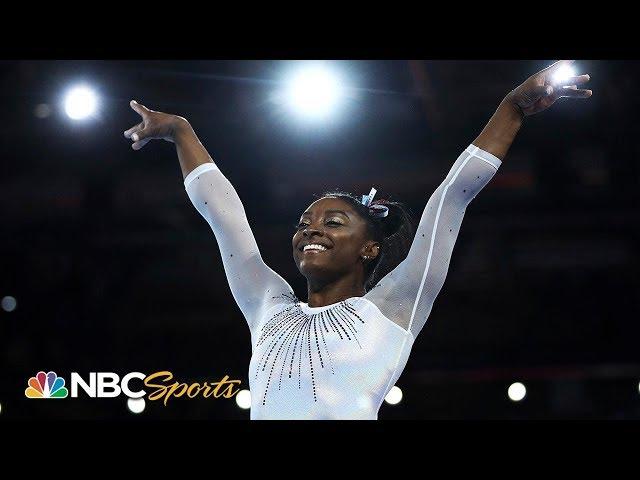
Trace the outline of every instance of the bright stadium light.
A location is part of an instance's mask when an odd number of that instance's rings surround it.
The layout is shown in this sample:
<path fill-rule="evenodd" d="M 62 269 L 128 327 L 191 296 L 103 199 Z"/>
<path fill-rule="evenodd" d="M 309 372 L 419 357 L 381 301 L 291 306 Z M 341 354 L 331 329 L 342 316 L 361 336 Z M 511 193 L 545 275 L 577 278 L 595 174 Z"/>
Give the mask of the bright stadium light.
<path fill-rule="evenodd" d="M 44 119 L 50 116 L 51 114 L 51 106 L 45 103 L 41 103 L 41 104 L 36 105 L 34 109 L 34 114 L 37 118 Z"/>
<path fill-rule="evenodd" d="M 238 393 L 235 398 L 237 405 L 242 409 L 249 409 L 251 405 L 251 395 L 249 390 L 244 389 L 239 392 Z"/>
<path fill-rule="evenodd" d="M 523 400 L 526 395 L 526 388 L 523 384 L 519 382 L 514 382 L 516 383 L 511 384 L 508 390 L 508 396 L 512 401 L 517 402 Z"/>
<path fill-rule="evenodd" d="M 392 405 L 396 405 L 402 400 L 403 396 L 402 390 L 399 387 L 395 386 L 390 389 L 390 390 L 385 397 L 385 401 L 389 404 Z"/>
<path fill-rule="evenodd" d="M 7 312 L 11 312 L 15 310 L 17 306 L 17 302 L 15 298 L 12 296 L 6 296 L 4 297 L 3 297 L 0 303 L 3 310 Z"/>
<path fill-rule="evenodd" d="M 129 398 L 127 401 L 127 406 L 130 411 L 135 414 L 139 414 L 143 412 L 146 406 L 144 398 Z"/>
<path fill-rule="evenodd" d="M 79 120 L 84 119 L 94 114 L 97 108 L 98 101 L 97 96 L 93 90 L 86 86 L 82 85 L 71 88 L 64 97 L 64 106 L 66 114 L 73 120 Z"/>
<path fill-rule="evenodd" d="M 343 89 L 340 80 L 336 74 L 323 65 L 308 65 L 293 73 L 287 85 L 286 98 L 290 108 L 304 117 L 317 119 L 324 118 L 335 110 L 343 95 Z"/>
<path fill-rule="evenodd" d="M 576 76 L 576 72 L 572 66 L 568 65 L 563 65 L 565 66 L 560 67 L 553 76 L 553 82 L 559 84 L 567 80 L 572 77 Z"/>

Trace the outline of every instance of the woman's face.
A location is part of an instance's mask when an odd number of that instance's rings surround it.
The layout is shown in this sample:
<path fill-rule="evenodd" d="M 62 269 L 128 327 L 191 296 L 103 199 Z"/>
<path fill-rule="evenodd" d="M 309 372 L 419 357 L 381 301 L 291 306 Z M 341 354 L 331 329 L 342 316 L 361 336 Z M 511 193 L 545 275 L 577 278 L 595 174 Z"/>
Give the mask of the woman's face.
<path fill-rule="evenodd" d="M 320 277 L 328 279 L 337 278 L 354 269 L 361 261 L 361 256 L 365 254 L 367 244 L 376 242 L 368 242 L 366 222 L 360 216 L 347 202 L 338 198 L 326 197 L 318 200 L 311 204 L 300 217 L 296 232 L 292 238 L 293 255 L 299 270 L 307 279 L 311 277 Z M 305 246 L 314 244 L 325 248 L 304 250 Z"/>

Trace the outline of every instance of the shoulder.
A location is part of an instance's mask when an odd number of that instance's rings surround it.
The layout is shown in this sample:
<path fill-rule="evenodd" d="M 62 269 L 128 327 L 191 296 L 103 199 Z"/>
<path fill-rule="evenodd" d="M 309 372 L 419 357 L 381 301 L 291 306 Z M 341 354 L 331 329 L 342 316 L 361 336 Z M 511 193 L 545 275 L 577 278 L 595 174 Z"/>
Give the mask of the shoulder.
<path fill-rule="evenodd" d="M 272 320 L 280 316 L 284 313 L 300 305 L 300 301 L 292 291 L 290 292 L 282 293 L 268 296 L 265 300 L 265 308 L 257 314 L 254 325 L 256 330 L 261 328 Z"/>

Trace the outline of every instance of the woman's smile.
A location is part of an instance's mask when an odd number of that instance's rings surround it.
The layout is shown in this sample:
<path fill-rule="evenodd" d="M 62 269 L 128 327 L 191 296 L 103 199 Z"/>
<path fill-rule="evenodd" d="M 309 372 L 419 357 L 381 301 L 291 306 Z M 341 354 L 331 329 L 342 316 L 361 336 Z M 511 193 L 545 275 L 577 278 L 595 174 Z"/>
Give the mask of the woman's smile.
<path fill-rule="evenodd" d="M 305 248 L 305 250 L 303 250 L 303 254 L 317 255 L 326 251 L 326 249 L 314 248 Z"/>
<path fill-rule="evenodd" d="M 311 243 L 313 244 L 308 244 L 303 247 L 302 249 L 303 253 L 319 253 L 327 250 L 329 249 L 325 246 L 317 243 Z"/>

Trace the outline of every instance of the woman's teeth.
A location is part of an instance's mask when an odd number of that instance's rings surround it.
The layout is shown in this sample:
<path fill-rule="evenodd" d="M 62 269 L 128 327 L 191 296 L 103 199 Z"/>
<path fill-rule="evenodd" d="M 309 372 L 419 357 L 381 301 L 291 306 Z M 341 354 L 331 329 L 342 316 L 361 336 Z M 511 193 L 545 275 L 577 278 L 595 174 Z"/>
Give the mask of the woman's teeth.
<path fill-rule="evenodd" d="M 321 245 L 317 244 L 309 244 L 311 245 L 306 245 L 303 249 L 304 252 L 311 250 L 319 251 L 323 251 L 327 250 L 327 248 Z"/>

